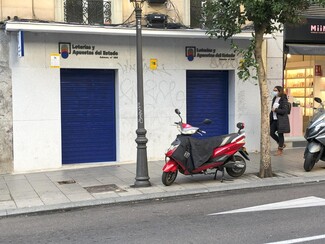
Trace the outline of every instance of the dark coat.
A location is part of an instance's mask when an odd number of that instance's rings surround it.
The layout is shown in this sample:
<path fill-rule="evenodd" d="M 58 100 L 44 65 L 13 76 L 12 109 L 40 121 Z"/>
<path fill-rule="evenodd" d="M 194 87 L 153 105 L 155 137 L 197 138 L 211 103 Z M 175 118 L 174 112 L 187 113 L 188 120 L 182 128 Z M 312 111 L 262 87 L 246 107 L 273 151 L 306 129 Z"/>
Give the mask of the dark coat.
<path fill-rule="evenodd" d="M 290 133 L 290 126 L 288 114 L 289 109 L 288 106 L 288 100 L 286 95 L 285 94 L 280 98 L 279 102 L 279 106 L 275 111 L 277 115 L 277 123 L 278 133 Z M 271 110 L 270 115 L 270 121 L 272 124 L 273 120 L 273 113 Z M 272 108 L 276 98 L 275 96 L 272 101 L 272 103 L 271 108 Z"/>

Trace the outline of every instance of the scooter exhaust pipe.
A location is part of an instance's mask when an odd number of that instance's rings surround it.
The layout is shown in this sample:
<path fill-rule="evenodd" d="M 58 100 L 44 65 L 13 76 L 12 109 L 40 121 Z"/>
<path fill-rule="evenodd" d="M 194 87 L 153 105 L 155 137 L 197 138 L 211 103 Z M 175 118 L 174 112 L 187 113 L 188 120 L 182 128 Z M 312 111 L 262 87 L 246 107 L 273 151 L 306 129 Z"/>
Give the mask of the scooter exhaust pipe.
<path fill-rule="evenodd" d="M 236 167 L 241 169 L 245 167 L 245 164 L 240 161 L 236 161 L 236 162 L 231 161 L 227 163 L 223 166 L 226 168 L 231 168 Z"/>

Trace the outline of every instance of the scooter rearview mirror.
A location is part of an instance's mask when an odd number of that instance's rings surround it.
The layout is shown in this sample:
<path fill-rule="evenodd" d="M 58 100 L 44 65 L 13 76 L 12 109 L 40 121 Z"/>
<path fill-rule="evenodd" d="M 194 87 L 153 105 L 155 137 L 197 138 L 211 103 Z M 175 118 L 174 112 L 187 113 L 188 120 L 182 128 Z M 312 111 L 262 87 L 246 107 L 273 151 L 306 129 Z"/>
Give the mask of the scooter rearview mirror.
<path fill-rule="evenodd" d="M 206 118 L 205 120 L 204 118 L 203 124 L 207 124 L 207 125 L 212 123 L 212 120 Z"/>
<path fill-rule="evenodd" d="M 322 103 L 322 99 L 318 97 L 315 97 L 314 100 L 318 103 Z"/>
<path fill-rule="evenodd" d="M 236 124 L 238 125 L 236 125 L 238 129 L 241 129 L 239 130 L 244 129 L 244 123 L 240 122 L 238 123 Z"/>
<path fill-rule="evenodd" d="M 175 109 L 175 113 L 179 115 L 182 113 L 178 110 L 180 109 Z"/>

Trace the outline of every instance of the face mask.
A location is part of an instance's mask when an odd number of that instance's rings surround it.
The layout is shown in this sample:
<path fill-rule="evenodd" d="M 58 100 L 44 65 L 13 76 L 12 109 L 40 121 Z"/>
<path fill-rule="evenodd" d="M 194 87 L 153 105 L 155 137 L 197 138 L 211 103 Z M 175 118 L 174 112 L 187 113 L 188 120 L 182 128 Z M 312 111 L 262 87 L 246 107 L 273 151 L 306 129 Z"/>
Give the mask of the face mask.
<path fill-rule="evenodd" d="M 273 96 L 277 96 L 278 94 L 278 92 L 276 91 L 272 91 Z"/>

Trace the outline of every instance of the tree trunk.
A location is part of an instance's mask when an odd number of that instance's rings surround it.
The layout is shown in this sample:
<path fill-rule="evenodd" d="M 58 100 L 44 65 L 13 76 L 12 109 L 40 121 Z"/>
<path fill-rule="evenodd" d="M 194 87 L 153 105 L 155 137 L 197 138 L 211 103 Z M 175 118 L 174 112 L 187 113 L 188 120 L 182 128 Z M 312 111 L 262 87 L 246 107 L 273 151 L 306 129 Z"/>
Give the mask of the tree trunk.
<path fill-rule="evenodd" d="M 266 80 L 266 72 L 263 64 L 262 53 L 262 46 L 264 29 L 261 30 L 255 30 L 256 45 L 255 46 L 255 58 L 257 62 L 258 66 L 257 72 L 260 91 L 261 103 L 261 130 L 260 159 L 260 169 L 259 176 L 262 178 L 271 177 L 273 176 L 272 172 L 270 152 L 270 134 L 269 136 L 270 129 L 270 125 L 269 114 L 270 110 L 269 105 L 269 91 L 268 86 Z"/>

